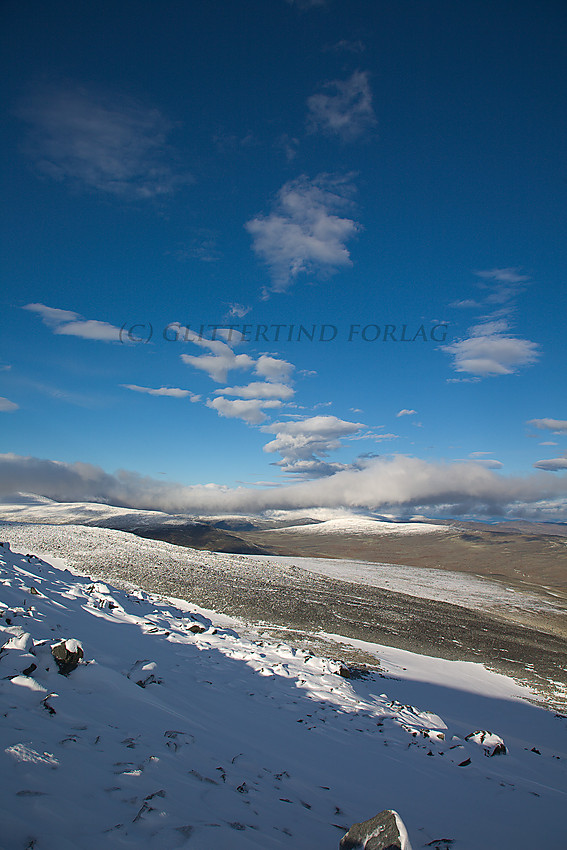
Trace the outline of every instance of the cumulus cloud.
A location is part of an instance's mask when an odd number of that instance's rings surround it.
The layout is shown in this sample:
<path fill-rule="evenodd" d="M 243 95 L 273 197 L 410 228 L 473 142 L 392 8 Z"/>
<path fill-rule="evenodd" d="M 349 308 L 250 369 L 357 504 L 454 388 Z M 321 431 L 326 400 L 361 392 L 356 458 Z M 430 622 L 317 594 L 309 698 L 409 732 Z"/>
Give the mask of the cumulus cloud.
<path fill-rule="evenodd" d="M 185 329 L 185 339 L 201 347 L 206 348 L 212 353 L 208 354 L 196 355 L 181 354 L 181 360 L 185 363 L 205 372 L 214 380 L 219 383 L 225 382 L 229 371 L 234 370 L 251 369 L 255 362 L 248 354 L 236 354 L 228 344 L 220 340 L 211 340 L 203 338 L 189 329 Z"/>
<path fill-rule="evenodd" d="M 19 409 L 19 405 L 4 397 L 0 397 L 0 412 L 13 412 L 18 409 Z"/>
<path fill-rule="evenodd" d="M 216 395 L 223 394 L 221 395 L 237 396 L 241 398 L 248 399 L 278 398 L 284 400 L 291 398 L 294 394 L 294 390 L 286 384 L 265 382 L 252 382 L 244 386 L 227 387 L 215 390 Z"/>
<path fill-rule="evenodd" d="M 121 340 L 121 329 L 114 326 L 109 323 L 97 320 L 85 320 L 78 314 L 74 312 L 51 307 L 38 303 L 24 305 L 23 309 L 38 313 L 41 317 L 44 324 L 51 328 L 54 334 L 75 336 L 83 338 L 108 342 L 115 342 Z"/>
<path fill-rule="evenodd" d="M 539 357 L 538 344 L 525 339 L 518 338 L 509 333 L 508 323 L 503 320 L 484 322 L 469 328 L 469 336 L 445 346 L 441 349 L 453 357 L 453 368 L 458 372 L 463 372 L 482 377 L 513 374 L 521 367 L 534 364 Z"/>
<path fill-rule="evenodd" d="M 403 416 L 414 415 L 418 412 L 412 409 L 401 409 L 396 415 L 398 418 Z"/>
<path fill-rule="evenodd" d="M 310 132 L 321 131 L 328 134 L 339 136 L 343 141 L 348 142 L 357 139 L 376 124 L 376 119 L 372 105 L 372 98 L 367 72 L 355 71 L 346 81 L 336 80 L 325 84 L 322 91 L 309 97 L 307 103 L 309 111 L 307 125 Z"/>
<path fill-rule="evenodd" d="M 121 386 L 136 392 L 149 394 L 155 396 L 162 396 L 176 398 L 185 398 L 190 397 L 191 402 L 196 402 L 200 400 L 202 396 L 191 393 L 191 391 L 177 388 L 168 388 L 164 387 L 158 388 L 149 388 L 131 384 L 122 384 Z"/>
<path fill-rule="evenodd" d="M 275 434 L 275 438 L 264 446 L 264 451 L 268 453 L 279 453 L 283 458 L 275 463 L 286 472 L 303 474 L 308 471 L 326 475 L 337 469 L 337 465 L 330 465 L 326 462 L 322 463 L 321 459 L 327 457 L 330 452 L 340 448 L 342 438 L 356 434 L 364 425 L 360 423 L 352 423 L 330 415 L 326 416 L 317 416 L 290 422 L 275 422 L 262 428 L 263 432 Z"/>
<path fill-rule="evenodd" d="M 323 507 L 361 508 L 383 512 L 405 510 L 412 513 L 446 515 L 467 514 L 565 519 L 567 515 L 567 475 L 551 476 L 543 469 L 525 477 L 506 476 L 473 463 L 434 463 L 410 457 L 374 458 L 361 468 L 341 470 L 328 477 L 267 489 L 228 488 L 215 485 L 186 486 L 161 482 L 126 471 L 109 474 L 98 467 L 81 463 L 70 464 L 14 455 L 0 455 L 0 492 L 7 495 L 20 491 L 38 494 L 61 501 L 94 501 L 135 508 L 199 514 L 227 512 L 251 513 L 279 509 L 309 509 Z"/>
<path fill-rule="evenodd" d="M 337 214 L 352 209 L 353 187 L 350 176 L 342 177 L 321 174 L 311 180 L 304 175 L 295 180 L 289 181 L 280 189 L 272 212 L 268 215 L 260 215 L 247 222 L 246 228 L 252 237 L 254 251 L 269 267 L 272 279 L 272 291 L 282 292 L 301 274 L 331 274 L 352 264 L 346 242 L 358 232 L 360 226 L 351 218 Z"/>
<path fill-rule="evenodd" d="M 527 422 L 539 429 L 552 431 L 556 434 L 567 434 L 567 420 L 561 420 L 549 418 L 543 418 L 539 419 L 532 419 Z"/>
<path fill-rule="evenodd" d="M 268 381 L 286 381 L 290 379 L 291 374 L 295 367 L 289 362 L 263 354 L 257 360 L 254 367 L 254 372 L 259 376 L 263 377 Z"/>
<path fill-rule="evenodd" d="M 173 126 L 159 111 L 129 98 L 76 88 L 44 87 L 28 97 L 19 107 L 19 115 L 30 127 L 27 148 L 39 171 L 58 181 L 64 181 L 106 194 L 136 199 L 154 198 L 170 194 L 189 179 L 182 173 L 175 162 L 175 155 L 167 141 Z"/>
<path fill-rule="evenodd" d="M 535 462 L 533 465 L 536 468 L 551 471 L 557 471 L 567 469 L 567 457 L 559 457 Z"/>
<path fill-rule="evenodd" d="M 227 399 L 223 397 L 219 397 L 214 399 L 209 399 L 206 403 L 208 407 L 216 410 L 219 415 L 228 418 L 236 418 L 241 419 L 249 424 L 259 424 L 265 421 L 267 417 L 262 408 L 277 408 L 281 406 L 282 402 L 277 399 Z"/>

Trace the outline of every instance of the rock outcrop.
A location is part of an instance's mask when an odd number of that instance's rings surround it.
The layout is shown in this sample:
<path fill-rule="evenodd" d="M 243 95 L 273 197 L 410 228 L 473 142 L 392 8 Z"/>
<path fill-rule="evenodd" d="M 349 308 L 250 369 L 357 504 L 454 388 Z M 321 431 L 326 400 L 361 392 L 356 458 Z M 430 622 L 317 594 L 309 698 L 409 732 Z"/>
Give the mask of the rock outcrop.
<path fill-rule="evenodd" d="M 412 850 L 404 824 L 399 815 L 394 810 L 383 810 L 373 818 L 364 822 L 354 824 L 342 839 L 339 846 L 340 850 Z"/>

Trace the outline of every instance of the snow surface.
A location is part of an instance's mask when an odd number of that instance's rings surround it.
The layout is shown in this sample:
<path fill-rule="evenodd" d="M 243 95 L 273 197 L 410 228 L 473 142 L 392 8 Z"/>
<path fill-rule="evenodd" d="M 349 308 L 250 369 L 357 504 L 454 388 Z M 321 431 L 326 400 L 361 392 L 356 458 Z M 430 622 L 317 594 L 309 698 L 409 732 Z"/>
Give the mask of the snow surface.
<path fill-rule="evenodd" d="M 389 534 L 409 535 L 430 533 L 439 531 L 446 532 L 453 530 L 450 526 L 424 522 L 413 522 L 385 521 L 362 516 L 353 515 L 351 516 L 331 519 L 300 525 L 288 526 L 283 528 L 275 529 L 278 533 L 324 534 L 376 534 L 380 535 Z"/>
<path fill-rule="evenodd" d="M 102 847 L 223 850 L 286 848 L 293 850 L 332 850 L 353 823 L 367 820 L 386 807 L 401 815 L 414 850 L 449 838 L 451 850 L 563 849 L 567 751 L 567 719 L 521 700 L 519 686 L 509 679 L 462 662 L 443 662 L 446 678 L 428 675 L 436 660 L 393 649 L 378 672 L 361 679 L 342 678 L 338 661 L 319 658 L 251 633 L 240 635 L 220 616 L 207 617 L 196 607 L 134 590 L 128 592 L 22 554 L 14 554 L 5 545 L 0 548 L 0 746 L 2 845 L 7 850 L 98 850 Z M 62 640 L 80 642 L 85 658 L 67 677 L 58 673 L 50 648 Z M 487 758 L 483 745 L 465 737 L 484 732 L 504 740 L 508 753 Z M 406 663 L 405 680 L 386 672 L 409 661 L 424 679 L 412 678 Z M 483 686 L 474 688 L 469 671 L 474 667 Z M 382 647 L 372 647 L 382 662 Z"/>
<path fill-rule="evenodd" d="M 479 576 L 445 570 L 436 570 L 430 568 L 342 559 L 300 557 L 292 556 L 266 556 L 248 555 L 250 559 L 260 563 L 271 562 L 281 567 L 298 567 L 309 572 L 326 576 L 335 579 L 373 586 L 421 598 L 445 602 L 474 610 L 514 609 L 549 613 L 564 614 L 565 610 L 536 594 L 518 590 Z"/>

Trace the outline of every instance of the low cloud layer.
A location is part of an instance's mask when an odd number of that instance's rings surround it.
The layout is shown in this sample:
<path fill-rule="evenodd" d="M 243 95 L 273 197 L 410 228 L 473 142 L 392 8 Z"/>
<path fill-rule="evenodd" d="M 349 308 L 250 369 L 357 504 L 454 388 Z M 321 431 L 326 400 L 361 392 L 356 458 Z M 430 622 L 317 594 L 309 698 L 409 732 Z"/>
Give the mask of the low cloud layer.
<path fill-rule="evenodd" d="M 127 471 L 108 474 L 98 467 L 82 463 L 71 464 L 7 454 L 0 456 L 0 492 L 5 495 L 20 492 L 34 493 L 60 501 L 95 501 L 133 508 L 163 510 L 168 512 L 197 514 L 218 513 L 255 513 L 276 509 L 299 509 L 307 511 L 317 507 L 339 507 L 437 515 L 471 514 L 565 520 L 567 516 L 567 476 L 540 471 L 525 477 L 504 476 L 474 463 L 432 463 L 406 456 L 370 459 L 363 468 L 343 470 L 321 480 L 313 480 L 282 487 L 256 490 L 242 487 L 231 489 L 214 485 L 187 486 L 165 483 Z"/>

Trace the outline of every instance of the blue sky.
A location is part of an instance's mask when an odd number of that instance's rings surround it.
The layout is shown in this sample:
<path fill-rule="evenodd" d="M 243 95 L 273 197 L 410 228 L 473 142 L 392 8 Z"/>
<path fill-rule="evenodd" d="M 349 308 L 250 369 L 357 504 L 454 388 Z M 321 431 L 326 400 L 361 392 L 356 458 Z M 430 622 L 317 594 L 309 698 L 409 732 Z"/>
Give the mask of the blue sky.
<path fill-rule="evenodd" d="M 4 490 L 31 490 L 57 499 L 90 498 L 176 510 L 246 510 L 321 505 L 409 513 L 521 516 L 567 520 L 566 298 L 565 132 L 567 11 L 561 2 L 365 2 L 357 0 L 215 0 L 206 3 L 32 2 L 4 3 L 4 176 L 3 325 L 0 382 Z"/>

